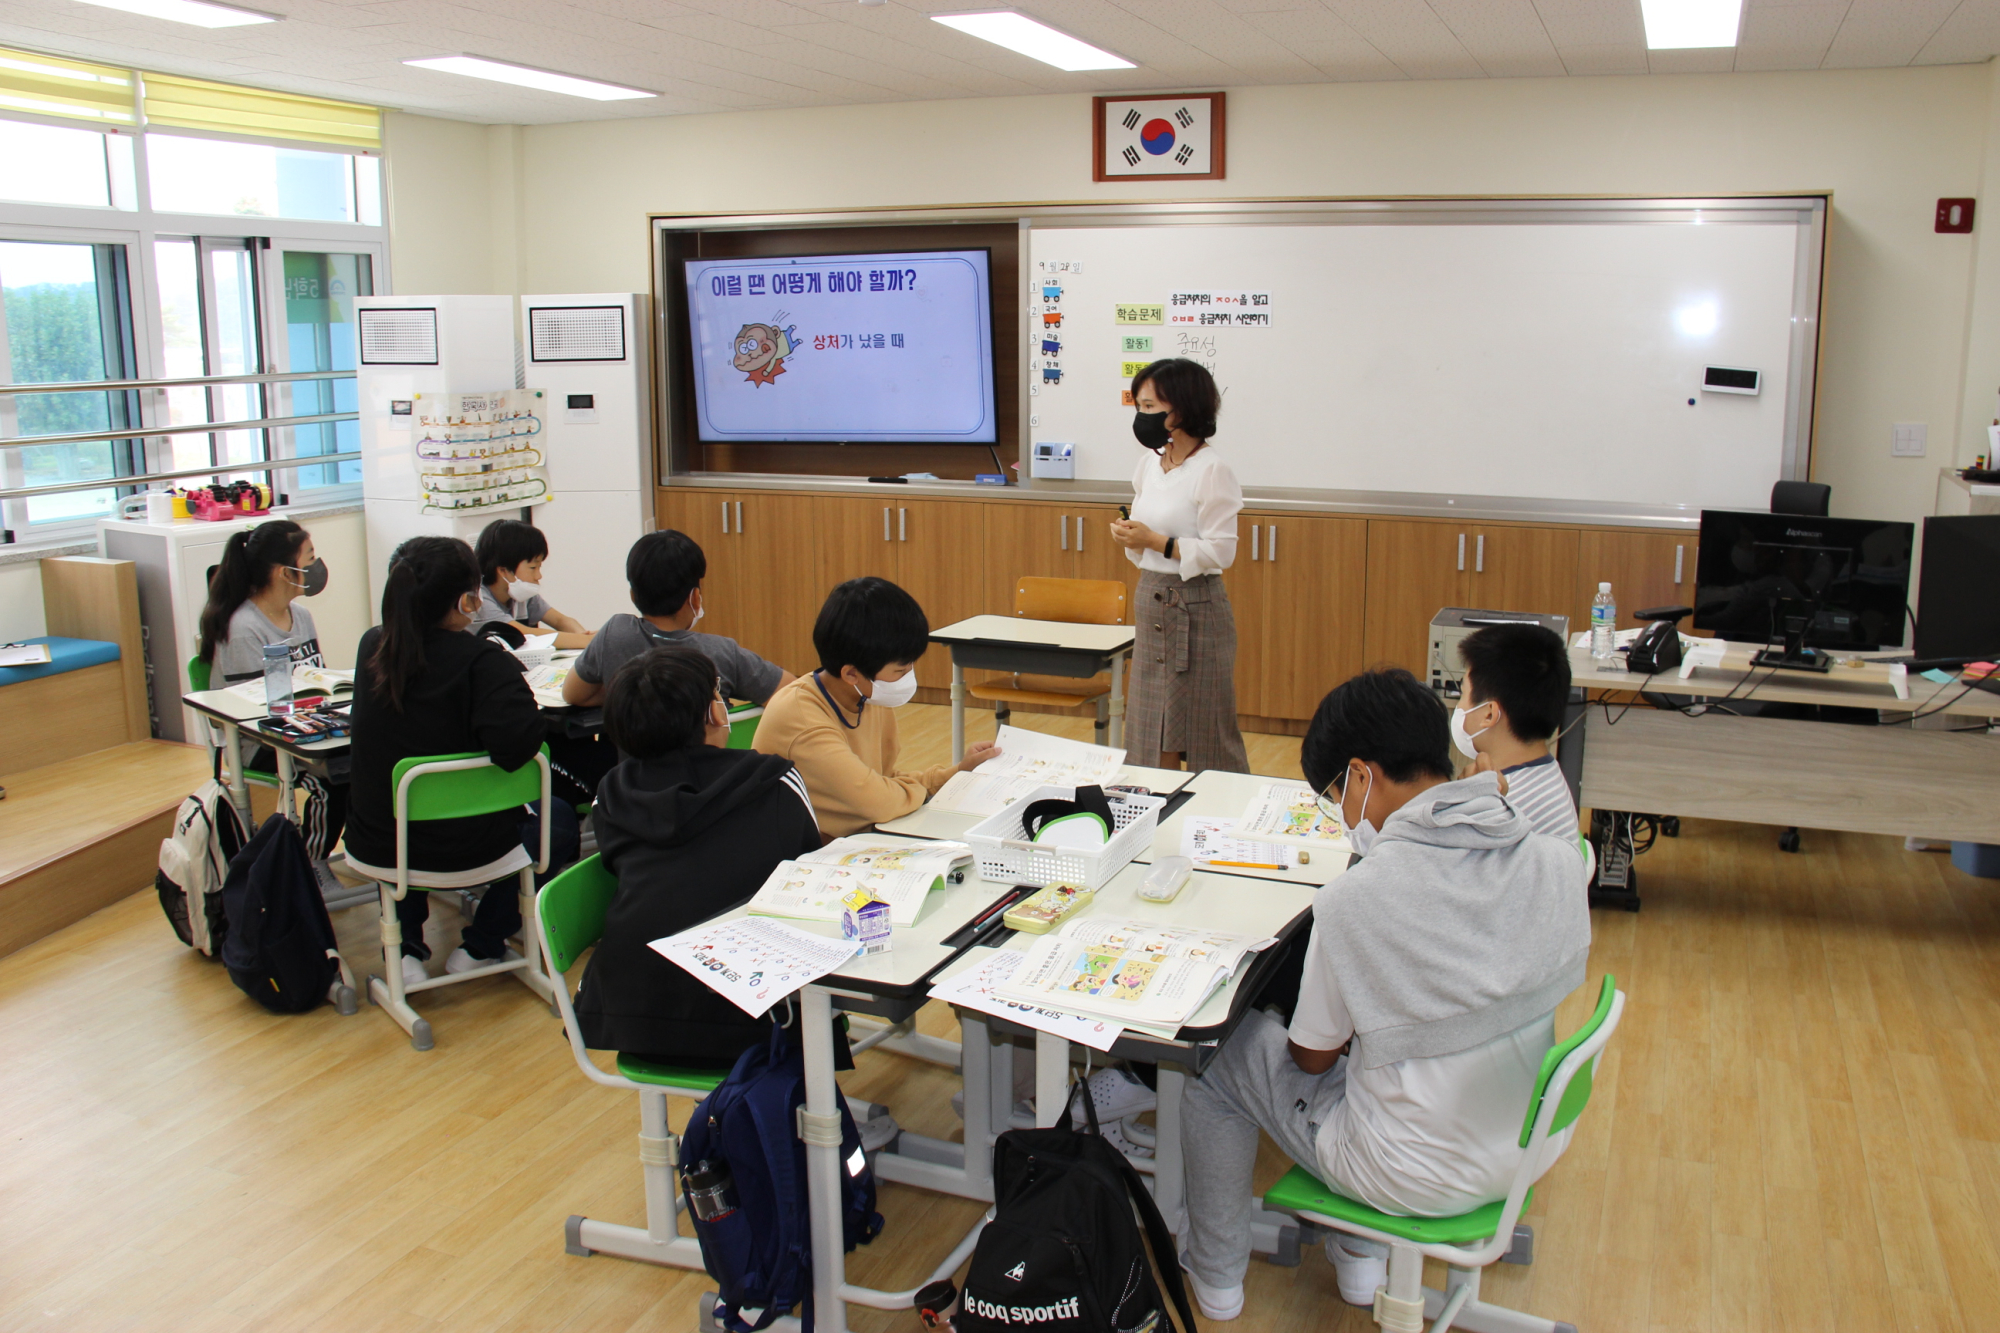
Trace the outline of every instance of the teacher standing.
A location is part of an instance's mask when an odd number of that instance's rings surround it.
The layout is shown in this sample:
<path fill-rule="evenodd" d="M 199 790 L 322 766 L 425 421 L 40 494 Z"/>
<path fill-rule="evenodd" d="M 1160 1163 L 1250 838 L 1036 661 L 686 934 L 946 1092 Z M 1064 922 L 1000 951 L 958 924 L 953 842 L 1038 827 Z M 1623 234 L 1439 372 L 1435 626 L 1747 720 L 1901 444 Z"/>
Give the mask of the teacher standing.
<path fill-rule="evenodd" d="M 1231 469 L 1208 443 L 1216 428 L 1221 396 L 1209 371 L 1192 360 L 1173 357 L 1148 364 L 1133 378 L 1134 435 L 1149 453 L 1136 468 L 1130 519 L 1111 523 L 1111 534 L 1141 571 L 1134 610 L 1136 634 L 1124 736 L 1130 765 L 1150 767 L 1205 769 L 1248 773 L 1247 755 L 1237 721 L 1233 675 L 1238 635 L 1221 573 L 1235 561 L 1242 491 Z"/>

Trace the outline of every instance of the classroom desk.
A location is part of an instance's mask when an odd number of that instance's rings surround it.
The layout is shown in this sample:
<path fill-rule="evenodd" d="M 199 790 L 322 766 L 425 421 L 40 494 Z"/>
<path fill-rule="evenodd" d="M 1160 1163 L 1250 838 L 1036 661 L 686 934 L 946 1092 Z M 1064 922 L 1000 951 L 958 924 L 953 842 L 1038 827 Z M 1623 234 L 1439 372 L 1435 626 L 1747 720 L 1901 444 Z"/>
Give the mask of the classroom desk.
<path fill-rule="evenodd" d="M 1151 844 L 1134 858 L 1136 863 L 1149 864 L 1164 856 L 1180 854 L 1183 825 L 1188 817 L 1236 819 L 1264 784 L 1289 780 L 1262 776 L 1206 770 L 1192 776 L 1186 787 L 1190 799 L 1162 821 Z M 1344 870 L 1350 852 L 1344 842 L 1311 851 L 1312 861 L 1289 870 L 1270 870 L 1217 866 L 1210 869 L 1238 877 L 1257 878 L 1317 888 Z"/>
<path fill-rule="evenodd" d="M 967 831 L 990 816 L 936 808 L 933 804 L 928 803 L 909 815 L 877 825 L 880 832 L 927 839 L 962 840 Z M 1116 783 L 1146 787 L 1157 795 L 1170 795 L 1180 790 L 1194 775 L 1185 771 L 1122 766 L 1115 779 Z"/>
<path fill-rule="evenodd" d="M 1087 679 L 1110 670 L 1109 745 L 1122 746 L 1124 710 L 1124 664 L 1129 660 L 1136 635 L 1133 626 L 1064 623 L 1000 615 L 977 615 L 931 632 L 929 641 L 949 645 L 952 656 L 952 762 L 964 758 L 964 669 L 971 668 Z"/>
<path fill-rule="evenodd" d="M 2000 717 L 2000 694 L 1908 676 L 1905 698 L 1898 695 L 1891 670 L 1880 664 L 1854 668 L 1834 666 L 1827 675 L 1750 667 L 1751 645 L 1729 645 L 1720 666 L 1642 676 L 1600 665 L 1582 648 L 1570 649 L 1573 684 L 1594 692 L 1618 692 L 1590 703 L 1573 735 L 1582 747 L 1582 802 L 1592 808 L 1989 843 L 2000 842 L 2000 739 L 1982 728 Z M 1885 725 L 1861 726 L 1826 721 L 1729 715 L 1714 709 L 1698 717 L 1649 708 L 1635 696 L 1640 691 L 1699 699 L 1813 704 L 1878 710 Z M 1965 731 L 1913 728 L 1908 719 L 1932 710 Z"/>

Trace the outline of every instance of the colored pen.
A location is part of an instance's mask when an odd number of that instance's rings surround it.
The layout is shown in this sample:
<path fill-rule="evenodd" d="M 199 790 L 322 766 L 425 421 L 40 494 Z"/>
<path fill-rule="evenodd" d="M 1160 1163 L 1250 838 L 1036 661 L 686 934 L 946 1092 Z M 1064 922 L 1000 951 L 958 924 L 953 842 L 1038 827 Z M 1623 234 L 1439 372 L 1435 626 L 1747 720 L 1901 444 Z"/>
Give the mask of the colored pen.
<path fill-rule="evenodd" d="M 1228 866 L 1242 868 L 1251 868 L 1282 871 L 1290 868 L 1281 864 L 1259 863 L 1224 860 L 1211 860 L 1205 864 L 1216 866 Z"/>

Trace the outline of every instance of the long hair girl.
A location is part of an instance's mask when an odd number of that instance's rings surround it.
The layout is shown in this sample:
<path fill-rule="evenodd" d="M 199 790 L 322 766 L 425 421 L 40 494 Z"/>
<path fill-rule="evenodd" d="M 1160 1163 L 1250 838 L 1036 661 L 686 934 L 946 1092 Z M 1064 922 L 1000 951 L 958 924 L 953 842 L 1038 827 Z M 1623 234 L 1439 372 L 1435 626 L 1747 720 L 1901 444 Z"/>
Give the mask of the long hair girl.
<path fill-rule="evenodd" d="M 471 547 L 461 539 L 426 535 L 406 540 L 392 555 L 382 597 L 382 625 L 374 652 L 366 664 L 375 684 L 395 711 L 402 712 L 406 685 L 424 668 L 423 639 L 427 630 L 438 625 L 468 595 L 476 595 L 480 586 L 480 569 Z"/>
<path fill-rule="evenodd" d="M 200 619 L 199 657 L 212 665 L 217 647 L 228 638 L 231 619 L 245 601 L 268 587 L 279 570 L 297 567 L 300 550 L 310 534 L 298 523 L 280 518 L 231 535 L 211 580 L 208 599 Z"/>

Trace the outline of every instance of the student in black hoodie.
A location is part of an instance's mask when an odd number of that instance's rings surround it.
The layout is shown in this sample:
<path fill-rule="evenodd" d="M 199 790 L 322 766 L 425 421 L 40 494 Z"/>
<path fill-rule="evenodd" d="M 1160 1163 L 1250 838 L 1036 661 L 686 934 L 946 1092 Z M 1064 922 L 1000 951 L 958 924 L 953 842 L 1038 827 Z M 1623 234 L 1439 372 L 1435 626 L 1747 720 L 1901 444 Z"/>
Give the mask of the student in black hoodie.
<path fill-rule="evenodd" d="M 417 537 L 400 544 L 392 556 L 382 596 L 382 623 L 364 633 L 357 655 L 346 849 L 350 863 L 363 874 L 393 882 L 396 864 L 393 770 L 402 759 L 482 751 L 510 773 L 532 762 L 543 741 L 544 724 L 518 659 L 492 640 L 465 633 L 479 607 L 480 569 L 468 544 L 455 538 Z M 521 928 L 517 873 L 539 855 L 539 817 L 531 807 L 471 817 L 411 823 L 407 843 L 408 865 L 432 888 L 471 889 L 492 884 L 446 965 L 446 973 L 459 973 L 503 957 L 506 939 Z M 403 933 L 402 964 L 406 985 L 425 980 L 429 947 L 422 941 L 430 894 L 413 890 L 396 906 Z M 557 800 L 552 813 L 550 875 L 576 857 L 578 834 L 574 811 Z"/>
<path fill-rule="evenodd" d="M 600 782 L 593 814 L 601 860 L 619 884 L 575 1003 L 585 1045 L 680 1065 L 729 1067 L 744 1050 L 768 1036 L 770 1018 L 754 1019 L 648 947 L 648 942 L 689 929 L 750 899 L 780 861 L 818 850 L 822 842 L 803 781 L 787 759 L 727 747 L 729 728 L 717 670 L 708 657 L 690 644 L 666 644 L 631 660 L 613 676 L 604 708 L 606 730 L 624 757 Z"/>

